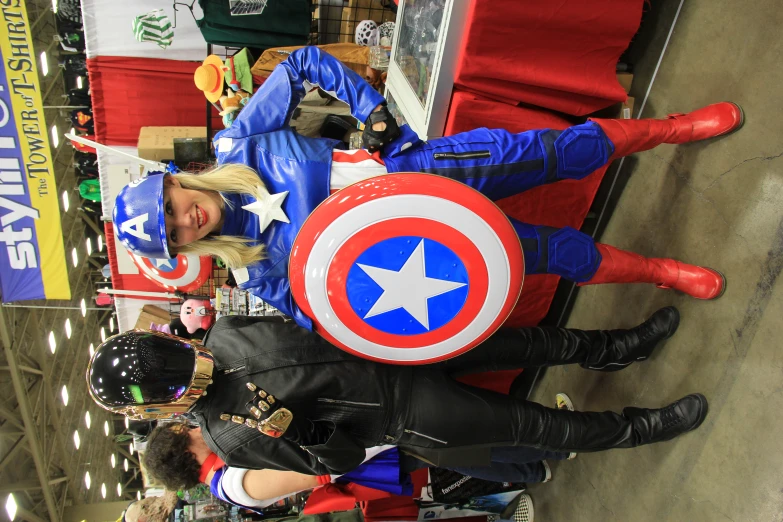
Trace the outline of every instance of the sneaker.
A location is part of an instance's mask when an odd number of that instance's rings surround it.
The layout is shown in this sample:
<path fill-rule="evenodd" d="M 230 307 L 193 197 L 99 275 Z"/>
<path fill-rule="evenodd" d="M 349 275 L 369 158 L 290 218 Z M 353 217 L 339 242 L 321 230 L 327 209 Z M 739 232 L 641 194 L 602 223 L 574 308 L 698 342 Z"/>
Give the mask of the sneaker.
<path fill-rule="evenodd" d="M 519 503 L 514 513 L 512 518 L 514 522 L 534 522 L 534 511 L 532 497 L 528 494 L 524 493 L 520 495 Z"/>
<path fill-rule="evenodd" d="M 573 404 L 569 396 L 564 393 L 556 393 L 556 409 L 562 410 L 575 411 Z M 576 459 L 577 453 L 573 452 L 568 455 L 567 460 L 571 460 Z"/>
<path fill-rule="evenodd" d="M 546 460 L 541 461 L 541 462 L 544 468 L 545 474 L 544 478 L 541 483 L 546 483 L 551 481 L 552 479 L 552 473 L 551 468 Z"/>

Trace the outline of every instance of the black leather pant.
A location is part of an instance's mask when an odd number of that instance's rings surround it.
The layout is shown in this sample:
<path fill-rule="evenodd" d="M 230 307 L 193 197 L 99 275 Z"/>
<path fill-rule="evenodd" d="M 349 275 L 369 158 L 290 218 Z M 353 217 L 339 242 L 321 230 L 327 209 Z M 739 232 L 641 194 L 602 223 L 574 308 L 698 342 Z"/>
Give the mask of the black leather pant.
<path fill-rule="evenodd" d="M 461 384 L 452 378 L 461 374 L 573 363 L 589 366 L 599 360 L 602 364 L 611 363 L 615 347 L 612 333 L 608 331 L 586 331 L 555 328 L 530 328 L 521 330 L 501 330 L 486 342 L 463 355 L 447 361 L 413 369 L 412 395 L 406 421 L 398 443 L 401 447 L 440 449 L 467 446 L 529 446 L 546 450 L 584 452 L 638 446 L 631 421 L 622 415 L 612 412 L 573 412 L 548 408 L 536 403 Z"/>
<path fill-rule="evenodd" d="M 413 371 L 412 393 L 405 422 L 397 444 L 415 453 L 415 448 L 441 449 L 472 446 L 528 446 L 551 451 L 572 452 L 583 452 L 632 447 L 638 445 L 630 419 L 613 412 L 573 412 L 545 407 L 539 404 L 462 384 L 443 373 L 432 369 L 418 368 Z"/>
<path fill-rule="evenodd" d="M 429 368 L 436 368 L 450 375 L 457 377 L 463 374 L 569 364 L 579 364 L 586 369 L 616 370 L 628 365 L 631 362 L 617 363 L 632 345 L 624 333 L 628 330 L 581 330 L 550 327 L 535 327 L 520 329 L 501 329 L 482 344 L 453 359 L 427 366 Z"/>

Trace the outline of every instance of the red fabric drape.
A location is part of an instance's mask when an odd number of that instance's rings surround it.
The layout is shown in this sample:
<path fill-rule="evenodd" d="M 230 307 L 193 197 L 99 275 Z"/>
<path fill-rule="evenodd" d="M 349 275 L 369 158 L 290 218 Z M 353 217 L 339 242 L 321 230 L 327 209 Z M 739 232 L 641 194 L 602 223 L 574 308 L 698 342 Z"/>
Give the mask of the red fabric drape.
<path fill-rule="evenodd" d="M 196 62 L 142 58 L 101 56 L 87 60 L 97 141 L 103 144 L 137 146 L 140 127 L 145 126 L 205 126 L 205 96 L 193 84 L 193 73 L 200 64 Z"/>
<path fill-rule="evenodd" d="M 509 215 L 524 222 L 558 227 L 569 226 L 578 229 L 582 224 L 605 172 L 605 166 L 582 180 L 567 180 L 529 190 L 522 194 L 501 200 L 497 204 Z M 540 109 L 514 107 L 480 96 L 455 89 L 444 134 L 449 135 L 484 126 L 506 129 L 511 132 L 521 132 L 526 130 L 548 128 L 561 129 L 575 123 L 553 113 Z M 519 301 L 505 325 L 518 327 L 536 325 L 544 318 L 550 306 L 559 278 L 551 275 L 526 275 Z"/>
<path fill-rule="evenodd" d="M 599 2 L 580 0 L 559 0 L 552 2 L 509 0 L 473 0 L 468 17 L 457 70 L 456 85 L 463 89 L 513 104 L 523 103 L 576 115 L 585 115 L 626 99 L 626 94 L 616 79 L 616 64 L 639 26 L 644 0 L 603 0 Z"/>

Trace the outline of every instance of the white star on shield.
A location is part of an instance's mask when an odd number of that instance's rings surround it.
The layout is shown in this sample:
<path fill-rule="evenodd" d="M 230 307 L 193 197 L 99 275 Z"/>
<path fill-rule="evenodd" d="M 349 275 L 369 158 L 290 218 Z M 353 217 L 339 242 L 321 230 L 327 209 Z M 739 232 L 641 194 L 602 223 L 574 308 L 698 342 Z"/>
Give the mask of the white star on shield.
<path fill-rule="evenodd" d="M 155 267 L 158 268 L 165 266 L 166 267 L 170 270 L 173 270 L 170 259 L 161 258 L 159 259 L 154 259 Z"/>
<path fill-rule="evenodd" d="M 270 194 L 264 186 L 258 185 L 257 187 L 262 196 L 261 199 L 247 205 L 242 206 L 243 209 L 258 215 L 260 232 L 263 232 L 273 220 L 289 223 L 291 222 L 281 207 L 282 204 L 288 193 L 288 191 L 275 194 Z"/>
<path fill-rule="evenodd" d="M 451 291 L 467 285 L 463 283 L 426 277 L 426 264 L 423 238 L 399 271 L 395 271 L 356 263 L 371 279 L 383 289 L 383 293 L 373 305 L 364 318 L 369 318 L 400 308 L 404 309 L 429 331 L 428 299 Z"/>

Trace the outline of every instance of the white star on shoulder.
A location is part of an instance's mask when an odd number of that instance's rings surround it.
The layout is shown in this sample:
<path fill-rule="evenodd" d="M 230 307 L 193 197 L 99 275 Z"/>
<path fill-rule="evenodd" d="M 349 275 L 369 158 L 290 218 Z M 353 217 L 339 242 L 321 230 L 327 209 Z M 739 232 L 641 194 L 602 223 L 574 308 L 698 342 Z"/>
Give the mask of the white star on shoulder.
<path fill-rule="evenodd" d="M 289 219 L 281 207 L 281 206 L 289 191 L 273 194 L 269 194 L 265 187 L 258 185 L 258 189 L 262 196 L 261 199 L 249 204 L 243 206 L 242 208 L 257 215 L 259 220 L 260 232 L 263 232 L 273 220 L 290 223 Z"/>
<path fill-rule="evenodd" d="M 392 310 L 403 308 L 429 331 L 428 298 L 446 293 L 466 285 L 466 283 L 430 278 L 426 276 L 425 269 L 426 265 L 423 239 L 416 247 L 411 255 L 399 271 L 395 271 L 382 268 L 359 264 L 358 265 L 371 279 L 383 289 L 383 293 L 370 309 L 365 318 L 373 317 Z"/>
<path fill-rule="evenodd" d="M 156 259 L 154 260 L 156 268 L 164 267 L 164 266 L 171 270 L 173 268 L 171 264 L 171 260 L 169 259 L 162 258 L 160 259 Z"/>

